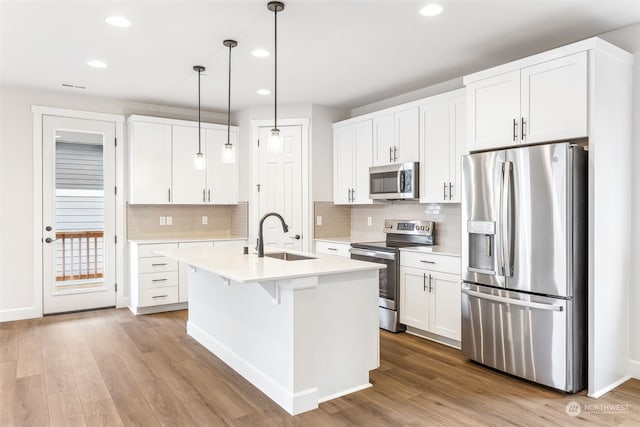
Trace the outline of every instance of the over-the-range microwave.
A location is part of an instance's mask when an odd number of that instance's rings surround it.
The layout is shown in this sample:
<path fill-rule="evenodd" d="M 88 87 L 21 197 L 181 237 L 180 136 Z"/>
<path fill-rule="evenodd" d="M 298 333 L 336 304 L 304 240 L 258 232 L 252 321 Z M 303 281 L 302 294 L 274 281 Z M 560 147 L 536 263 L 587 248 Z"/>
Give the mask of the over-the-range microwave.
<path fill-rule="evenodd" d="M 370 192 L 369 197 L 372 199 L 395 200 L 415 200 L 419 199 L 419 162 L 412 162 L 385 166 L 369 167 L 369 188 Z"/>

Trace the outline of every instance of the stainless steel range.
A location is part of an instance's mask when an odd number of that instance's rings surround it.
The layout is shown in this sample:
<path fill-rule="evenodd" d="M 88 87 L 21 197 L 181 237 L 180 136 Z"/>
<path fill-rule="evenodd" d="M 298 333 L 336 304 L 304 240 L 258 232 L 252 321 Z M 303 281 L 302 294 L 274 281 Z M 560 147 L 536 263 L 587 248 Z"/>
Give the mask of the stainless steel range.
<path fill-rule="evenodd" d="M 384 229 L 386 240 L 379 242 L 373 242 L 353 243 L 350 250 L 352 259 L 360 260 L 385 264 L 388 268 L 379 270 L 379 289 L 380 327 L 391 332 L 400 332 L 405 330 L 405 326 L 400 324 L 398 319 L 399 301 L 399 290 L 400 248 L 412 246 L 426 246 L 434 244 L 434 223 L 430 221 L 414 220 L 385 220 Z"/>

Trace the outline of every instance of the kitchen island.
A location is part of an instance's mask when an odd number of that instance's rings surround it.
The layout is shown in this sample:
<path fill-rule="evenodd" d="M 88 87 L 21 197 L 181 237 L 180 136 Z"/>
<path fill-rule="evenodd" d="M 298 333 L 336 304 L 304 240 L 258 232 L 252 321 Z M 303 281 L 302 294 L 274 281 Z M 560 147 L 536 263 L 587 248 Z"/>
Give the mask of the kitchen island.
<path fill-rule="evenodd" d="M 319 403 L 369 387 L 369 371 L 379 366 L 378 294 L 378 270 L 385 265 L 320 254 L 301 254 L 314 258 L 288 261 L 267 256 L 260 258 L 254 254 L 242 255 L 242 248 L 208 248 L 158 249 L 158 254 L 173 258 L 189 265 L 189 318 L 186 332 L 291 414 L 297 414 L 317 408 Z"/>

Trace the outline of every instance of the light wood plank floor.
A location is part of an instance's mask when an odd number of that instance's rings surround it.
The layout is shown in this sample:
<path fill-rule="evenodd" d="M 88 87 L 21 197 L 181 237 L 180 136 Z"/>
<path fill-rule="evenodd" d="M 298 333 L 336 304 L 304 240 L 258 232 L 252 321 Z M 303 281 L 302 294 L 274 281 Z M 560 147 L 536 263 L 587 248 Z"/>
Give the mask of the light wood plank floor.
<path fill-rule="evenodd" d="M 0 426 L 223 426 L 419 426 L 442 425 L 640 425 L 640 381 L 632 380 L 598 400 L 589 399 L 585 394 L 567 395 L 503 375 L 470 362 L 456 350 L 409 335 L 381 332 L 381 368 L 371 373 L 372 388 L 321 404 L 319 409 L 292 417 L 185 333 L 187 311 L 182 311 L 135 317 L 126 309 L 112 309 L 0 324 Z M 570 402 L 577 402 L 582 412 L 576 417 L 567 416 L 566 408 Z"/>

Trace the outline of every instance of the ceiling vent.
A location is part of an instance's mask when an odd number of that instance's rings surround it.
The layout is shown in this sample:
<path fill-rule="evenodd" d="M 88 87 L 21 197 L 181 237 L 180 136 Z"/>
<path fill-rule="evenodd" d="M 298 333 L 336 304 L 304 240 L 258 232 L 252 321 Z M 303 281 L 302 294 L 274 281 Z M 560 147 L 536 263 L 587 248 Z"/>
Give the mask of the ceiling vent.
<path fill-rule="evenodd" d="M 66 83 L 61 83 L 60 86 L 64 88 L 78 89 L 83 90 L 87 90 L 87 88 L 86 86 L 70 84 Z"/>

